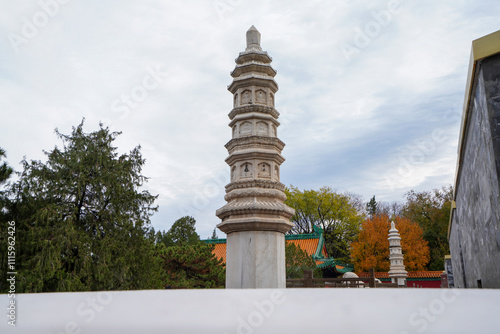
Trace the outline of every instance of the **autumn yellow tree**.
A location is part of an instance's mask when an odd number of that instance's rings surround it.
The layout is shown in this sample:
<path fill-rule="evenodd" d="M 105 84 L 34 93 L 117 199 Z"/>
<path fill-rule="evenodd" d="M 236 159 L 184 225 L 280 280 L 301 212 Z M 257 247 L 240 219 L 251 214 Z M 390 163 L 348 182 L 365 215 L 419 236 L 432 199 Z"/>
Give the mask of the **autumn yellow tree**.
<path fill-rule="evenodd" d="M 362 223 L 362 227 L 357 240 L 351 244 L 351 260 L 355 267 L 357 273 L 367 271 L 371 268 L 375 268 L 375 271 L 389 271 L 390 264 L 389 259 L 389 249 L 388 232 L 390 228 L 390 223 L 387 215 L 382 214 L 366 220 Z M 396 217 L 395 222 L 400 234 L 405 267 L 409 271 L 417 271 L 424 270 L 430 259 L 428 243 L 423 238 L 423 230 L 418 224 L 406 218 L 400 217 Z"/>
<path fill-rule="evenodd" d="M 289 233 L 294 234 L 312 233 L 315 226 L 322 228 L 323 230 L 327 252 L 329 256 L 343 262 L 348 262 L 350 257 L 350 244 L 355 240 L 364 217 L 362 213 L 362 206 L 357 195 L 350 193 L 341 194 L 328 187 L 323 187 L 318 190 L 300 190 L 295 187 L 291 186 L 285 190 L 287 197 L 285 203 L 295 210 L 295 215 L 290 219 L 295 225 Z"/>

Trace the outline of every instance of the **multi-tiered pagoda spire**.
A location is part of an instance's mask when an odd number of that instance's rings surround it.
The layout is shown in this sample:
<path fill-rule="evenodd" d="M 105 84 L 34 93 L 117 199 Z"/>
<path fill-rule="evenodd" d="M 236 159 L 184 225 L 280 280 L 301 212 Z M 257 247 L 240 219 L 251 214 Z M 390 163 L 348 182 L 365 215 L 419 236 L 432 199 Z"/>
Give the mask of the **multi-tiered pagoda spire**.
<path fill-rule="evenodd" d="M 391 228 L 389 231 L 389 251 L 390 266 L 389 275 L 392 283 L 396 283 L 400 286 L 406 286 L 406 279 L 408 275 L 403 262 L 403 258 L 401 243 L 401 238 L 398 231 L 395 226 L 395 224 L 392 220 L 391 224 Z"/>
<path fill-rule="evenodd" d="M 284 288 L 286 284 L 284 249 L 284 234 L 294 226 L 289 220 L 295 211 L 285 204 L 284 186 L 280 181 L 280 166 L 285 160 L 281 154 L 285 145 L 277 136 L 278 120 L 279 114 L 275 107 L 275 94 L 279 88 L 274 79 L 276 72 L 270 65 L 272 59 L 260 46 L 260 34 L 253 25 L 246 33 L 247 46 L 245 51 L 241 52 L 236 60 L 236 66 L 231 74 L 234 79 L 228 89 L 233 95 L 234 107 L 229 114 L 232 138 L 225 146 L 229 153 L 226 163 L 230 166 L 231 181 L 226 187 L 225 201 L 229 202 L 215 213 L 222 221 L 217 227 L 227 234 L 226 279 L 226 288 Z"/>

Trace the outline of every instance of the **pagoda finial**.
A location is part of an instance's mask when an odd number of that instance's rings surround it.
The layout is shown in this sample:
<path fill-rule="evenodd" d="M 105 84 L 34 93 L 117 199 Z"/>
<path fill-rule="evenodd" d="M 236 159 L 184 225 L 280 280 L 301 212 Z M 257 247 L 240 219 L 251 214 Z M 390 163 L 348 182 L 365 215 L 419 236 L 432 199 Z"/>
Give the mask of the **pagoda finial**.
<path fill-rule="evenodd" d="M 256 29 L 254 25 L 252 25 L 249 29 L 246 34 L 246 38 L 247 44 L 246 51 L 255 50 L 261 51 L 260 42 L 261 35 L 259 31 Z"/>

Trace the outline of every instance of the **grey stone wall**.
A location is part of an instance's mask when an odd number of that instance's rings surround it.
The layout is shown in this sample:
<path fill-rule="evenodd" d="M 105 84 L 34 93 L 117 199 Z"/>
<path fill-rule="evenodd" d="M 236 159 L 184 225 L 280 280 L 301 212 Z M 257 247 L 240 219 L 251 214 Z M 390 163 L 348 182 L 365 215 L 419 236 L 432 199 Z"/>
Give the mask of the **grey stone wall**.
<path fill-rule="evenodd" d="M 455 284 L 458 288 L 472 288 L 476 287 L 491 288 L 500 288 L 500 186 L 499 182 L 500 168 L 500 54 L 486 59 L 479 63 L 476 69 L 476 80 L 474 84 L 472 107 L 464 139 L 462 167 L 456 186 L 456 207 L 453 218 L 450 234 L 450 246 Z"/>

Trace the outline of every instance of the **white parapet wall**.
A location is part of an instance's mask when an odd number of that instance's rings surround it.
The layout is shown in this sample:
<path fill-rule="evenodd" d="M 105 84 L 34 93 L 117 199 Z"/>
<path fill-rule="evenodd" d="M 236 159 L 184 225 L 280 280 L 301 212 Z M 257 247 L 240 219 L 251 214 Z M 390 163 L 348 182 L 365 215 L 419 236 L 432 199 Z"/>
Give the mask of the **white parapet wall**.
<path fill-rule="evenodd" d="M 4 316 L 0 326 L 0 333 L 72 334 L 80 333 L 105 334 L 206 333 L 273 333 L 384 333 L 399 334 L 422 333 L 499 333 L 500 323 L 500 290 L 418 289 L 260 289 L 253 290 L 240 289 L 214 290 L 157 290 L 106 292 L 16 294 L 15 327 L 8 324 L 9 318 Z M 10 299 L 7 295 L 0 295 L 0 303 L 6 315 Z"/>

